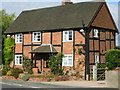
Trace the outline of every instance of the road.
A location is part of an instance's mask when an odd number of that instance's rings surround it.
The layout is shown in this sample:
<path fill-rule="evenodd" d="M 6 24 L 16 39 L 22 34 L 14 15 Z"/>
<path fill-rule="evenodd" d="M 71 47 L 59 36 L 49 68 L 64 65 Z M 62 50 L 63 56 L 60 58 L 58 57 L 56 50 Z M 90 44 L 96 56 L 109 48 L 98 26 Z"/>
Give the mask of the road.
<path fill-rule="evenodd" d="M 61 90 L 65 90 L 63 89 L 67 90 L 71 90 L 75 89 L 82 90 L 117 90 L 119 89 L 115 89 L 111 88 L 112 89 L 108 88 L 97 88 L 99 89 L 95 88 L 91 88 L 79 87 L 73 87 L 67 86 L 57 85 L 45 84 L 33 82 L 27 82 L 19 81 L 7 80 L 3 79 L 2 82 L 0 80 L 0 87 L 2 87 L 2 90 L 9 90 L 11 88 L 13 90 L 15 89 L 16 90 L 16 88 L 20 90 L 23 89 L 21 90 L 25 89 L 23 90 L 29 89 L 27 90 L 31 89 L 36 90 L 36 89 L 51 90 L 59 90 L 57 89 Z M 6 89 L 7 88 L 9 89 Z"/>

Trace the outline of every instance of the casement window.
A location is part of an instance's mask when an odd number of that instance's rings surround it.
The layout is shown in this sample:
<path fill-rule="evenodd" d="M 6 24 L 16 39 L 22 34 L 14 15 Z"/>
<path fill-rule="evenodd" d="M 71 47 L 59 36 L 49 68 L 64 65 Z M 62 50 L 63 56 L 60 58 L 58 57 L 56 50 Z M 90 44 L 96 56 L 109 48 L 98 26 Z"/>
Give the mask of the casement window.
<path fill-rule="evenodd" d="M 32 37 L 32 41 L 35 42 L 41 42 L 41 32 L 33 32 Z"/>
<path fill-rule="evenodd" d="M 23 35 L 22 33 L 18 34 L 15 34 L 15 43 L 22 43 Z"/>
<path fill-rule="evenodd" d="M 73 66 L 73 55 L 64 55 L 63 59 L 62 60 L 62 66 Z"/>
<path fill-rule="evenodd" d="M 95 63 L 99 63 L 99 56 L 97 55 L 95 55 Z"/>
<path fill-rule="evenodd" d="M 21 55 L 15 55 L 15 65 L 22 65 L 23 61 L 23 56 Z"/>
<path fill-rule="evenodd" d="M 98 38 L 98 29 L 94 29 L 94 37 Z"/>
<path fill-rule="evenodd" d="M 73 31 L 71 30 L 67 31 L 63 31 L 63 42 L 68 42 L 73 41 Z"/>

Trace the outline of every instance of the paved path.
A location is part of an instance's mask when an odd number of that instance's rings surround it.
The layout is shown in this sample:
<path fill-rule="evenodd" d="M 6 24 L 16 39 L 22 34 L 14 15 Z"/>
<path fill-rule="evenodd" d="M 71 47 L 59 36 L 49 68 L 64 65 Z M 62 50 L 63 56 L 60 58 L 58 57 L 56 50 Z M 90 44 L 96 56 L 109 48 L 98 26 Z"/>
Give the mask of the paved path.
<path fill-rule="evenodd" d="M 60 85 L 65 86 L 78 87 L 85 87 L 92 88 L 97 87 L 98 89 L 98 87 L 102 88 L 106 88 L 107 87 L 105 83 L 105 81 L 60 81 L 58 82 L 42 82 L 40 83 L 51 85 Z"/>

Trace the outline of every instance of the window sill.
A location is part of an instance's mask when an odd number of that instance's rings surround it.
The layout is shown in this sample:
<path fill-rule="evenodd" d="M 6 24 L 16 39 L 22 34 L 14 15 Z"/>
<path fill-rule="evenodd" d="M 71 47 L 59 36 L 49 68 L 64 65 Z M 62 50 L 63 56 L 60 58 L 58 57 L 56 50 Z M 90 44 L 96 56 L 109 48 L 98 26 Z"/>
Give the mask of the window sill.
<path fill-rule="evenodd" d="M 42 41 L 32 41 L 32 43 L 34 43 L 38 42 L 38 43 Z"/>
<path fill-rule="evenodd" d="M 93 36 L 94 38 L 98 38 L 98 36 Z"/>
<path fill-rule="evenodd" d="M 14 65 L 18 65 L 22 66 L 22 64 L 16 64 Z"/>
<path fill-rule="evenodd" d="M 21 42 L 14 42 L 17 43 L 23 43 Z"/>
<path fill-rule="evenodd" d="M 61 41 L 64 42 L 74 42 L 72 41 Z"/>
<path fill-rule="evenodd" d="M 71 65 L 66 65 L 66 67 L 73 67 L 73 65 L 69 66 Z M 62 67 L 64 67 L 63 65 Z"/>

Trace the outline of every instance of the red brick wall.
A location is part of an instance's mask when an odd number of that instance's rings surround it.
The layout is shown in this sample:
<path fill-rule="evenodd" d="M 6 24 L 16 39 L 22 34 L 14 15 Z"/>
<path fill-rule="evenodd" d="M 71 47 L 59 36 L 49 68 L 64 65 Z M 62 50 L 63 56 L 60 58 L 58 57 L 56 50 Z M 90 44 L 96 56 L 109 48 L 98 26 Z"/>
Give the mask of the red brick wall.
<path fill-rule="evenodd" d="M 51 33 L 49 32 L 43 32 L 42 35 L 42 43 L 45 44 L 50 44 L 51 40 Z"/>
<path fill-rule="evenodd" d="M 28 45 L 31 44 L 31 33 L 28 33 L 24 34 L 24 45 Z"/>
<path fill-rule="evenodd" d="M 29 53 L 31 50 L 31 46 L 25 46 L 23 52 L 23 54 L 29 58 L 30 60 L 31 58 L 31 53 Z"/>
<path fill-rule="evenodd" d="M 61 32 L 53 32 L 52 35 L 52 44 L 55 45 L 61 45 Z"/>
<path fill-rule="evenodd" d="M 22 53 L 22 43 L 16 43 L 15 46 L 15 53 Z"/>
<path fill-rule="evenodd" d="M 63 45 L 63 54 L 73 54 L 73 42 L 64 42 Z"/>

